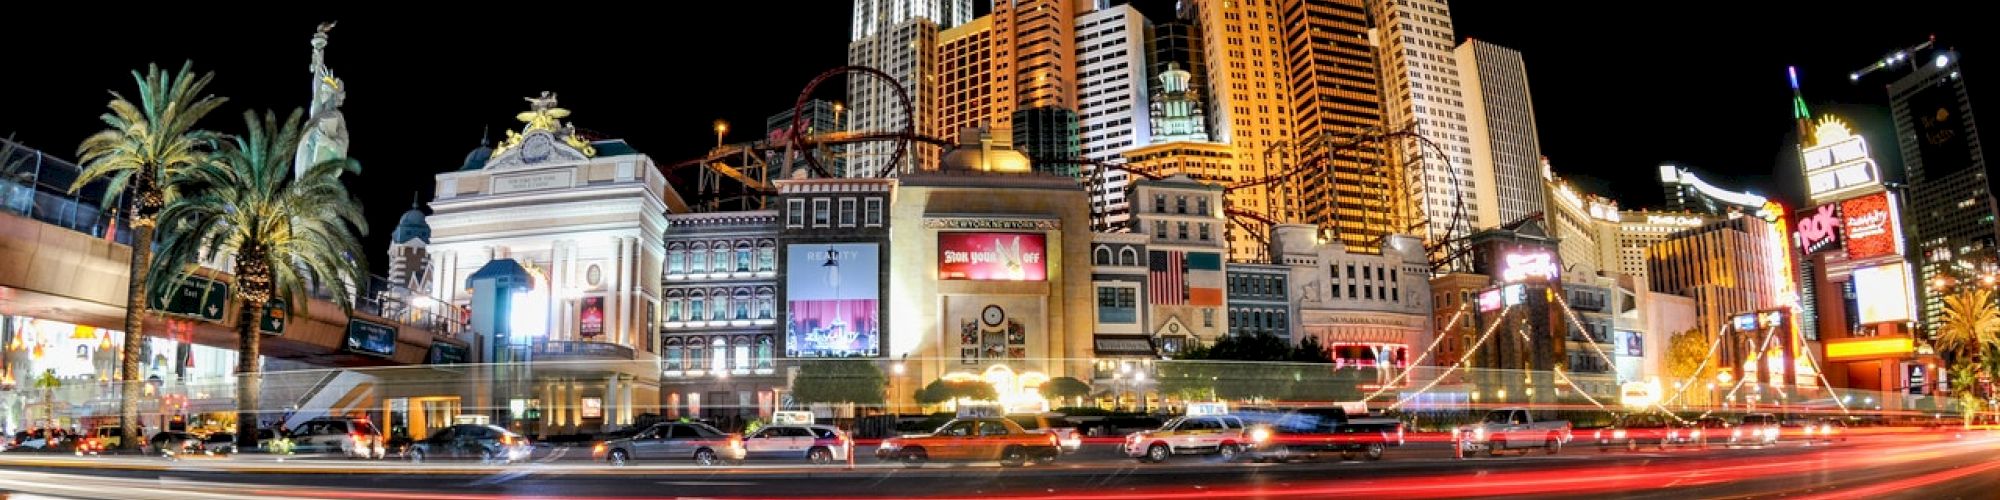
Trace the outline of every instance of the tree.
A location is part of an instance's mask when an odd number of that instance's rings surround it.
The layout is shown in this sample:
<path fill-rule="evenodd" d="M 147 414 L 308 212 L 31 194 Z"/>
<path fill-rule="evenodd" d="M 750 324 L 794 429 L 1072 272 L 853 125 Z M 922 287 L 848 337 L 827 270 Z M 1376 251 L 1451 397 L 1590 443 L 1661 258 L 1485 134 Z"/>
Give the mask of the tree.
<path fill-rule="evenodd" d="M 1954 399 L 1958 402 L 1964 427 L 1969 429 L 1975 419 L 1977 412 L 1985 406 L 1986 402 L 1974 389 L 1977 378 L 1977 374 L 1981 367 L 1968 359 L 1962 359 L 1952 365 L 1949 370 L 1950 378 L 1953 384 Z"/>
<path fill-rule="evenodd" d="M 153 64 L 143 76 L 134 70 L 139 100 L 136 104 L 114 91 L 106 113 L 99 118 L 109 127 L 85 139 L 78 148 L 78 161 L 83 169 L 69 189 L 72 193 L 93 182 L 107 181 L 104 206 L 111 209 L 119 198 L 130 200 L 129 225 L 133 230 L 129 268 L 123 344 L 120 359 L 121 448 L 134 449 L 141 440 L 137 435 L 140 349 L 143 342 L 143 320 L 149 289 L 146 279 L 150 269 L 157 215 L 179 194 L 170 177 L 207 162 L 221 135 L 196 128 L 197 122 L 228 100 L 203 93 L 214 74 L 193 75 L 190 61 L 171 76 Z"/>
<path fill-rule="evenodd" d="M 1081 398 L 1089 396 L 1091 392 L 1091 386 L 1077 378 L 1064 376 L 1055 378 L 1043 383 L 1038 389 L 1043 397 L 1050 400 L 1061 400 L 1072 397 L 1080 405 Z"/>
<path fill-rule="evenodd" d="M 1993 289 L 1978 287 L 1965 287 L 1945 295 L 1943 302 L 1942 321 L 1936 333 L 1940 349 L 1972 355 L 1977 353 L 1987 346 L 2000 346 L 2000 305 L 1995 304 Z"/>
<path fill-rule="evenodd" d="M 938 379 L 928 384 L 914 395 L 917 402 L 928 405 L 944 403 L 948 401 L 971 400 L 993 400 L 997 398 L 997 393 L 989 383 L 976 380 L 956 380 Z"/>
<path fill-rule="evenodd" d="M 1684 332 L 1672 335 L 1669 341 L 1666 365 L 1671 387 L 1683 390 L 1691 390 L 1696 387 L 1706 388 L 1705 384 L 1717 367 L 1711 365 L 1703 366 L 1708 359 L 1712 345 L 1711 340 L 1698 329 L 1691 329 Z"/>
<path fill-rule="evenodd" d="M 47 410 L 46 415 L 48 419 L 50 429 L 57 427 L 55 416 L 56 406 L 55 408 L 54 392 L 62 386 L 62 381 L 55 374 L 53 369 L 48 369 L 35 376 L 32 382 L 33 388 L 43 391 L 43 403 Z"/>
<path fill-rule="evenodd" d="M 359 164 L 348 158 L 337 158 L 314 165 L 294 177 L 292 163 L 301 135 L 301 113 L 295 110 L 283 122 L 268 111 L 261 120 L 255 112 L 245 112 L 247 134 L 224 145 L 216 162 L 200 164 L 179 173 L 173 182 L 190 190 L 160 213 L 159 224 L 169 235 L 159 251 L 161 262 L 177 264 L 156 266 L 148 281 L 161 293 L 193 274 L 200 256 L 234 256 L 234 295 L 238 302 L 237 332 L 239 336 L 238 443 L 244 449 L 255 448 L 259 389 L 260 315 L 272 299 L 280 299 L 299 315 L 311 300 L 310 287 L 325 289 L 342 311 L 352 313 L 352 291 L 361 288 L 366 278 L 365 256 L 357 236 L 368 231 L 360 203 L 349 194 L 340 176 L 360 173 Z"/>
<path fill-rule="evenodd" d="M 872 361 L 828 359 L 808 361 L 802 364 L 793 382 L 792 392 L 795 399 L 802 403 L 851 403 L 859 405 L 881 405 L 884 400 L 885 377 L 879 367 Z"/>

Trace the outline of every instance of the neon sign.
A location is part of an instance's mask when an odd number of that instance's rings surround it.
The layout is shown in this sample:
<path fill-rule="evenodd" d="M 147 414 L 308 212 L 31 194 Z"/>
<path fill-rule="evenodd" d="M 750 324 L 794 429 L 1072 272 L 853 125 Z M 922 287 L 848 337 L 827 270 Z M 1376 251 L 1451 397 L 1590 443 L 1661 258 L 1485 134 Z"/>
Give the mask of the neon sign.
<path fill-rule="evenodd" d="M 1646 218 L 1646 223 L 1652 225 L 1659 225 L 1682 226 L 1691 227 L 1703 225 L 1703 221 L 1700 217 L 1690 216 L 1660 215 L 1648 215 Z"/>
<path fill-rule="evenodd" d="M 1502 308 L 1502 299 L 1500 289 L 1484 291 L 1478 297 L 1477 301 L 1480 313 L 1491 312 Z"/>
<path fill-rule="evenodd" d="M 1846 240 L 1846 248 L 1850 259 L 1863 259 L 1887 255 L 1899 255 L 1902 244 L 1897 221 L 1895 204 L 1889 193 L 1882 192 L 1840 202 Z"/>
<path fill-rule="evenodd" d="M 1871 157 L 1865 138 L 1854 134 L 1844 122 L 1832 116 L 1824 116 L 1814 128 L 1814 145 L 1802 149 L 1803 165 L 1807 179 L 1809 196 L 1815 200 L 1832 198 L 1838 194 L 1875 185 L 1879 182 L 1879 168 Z"/>
<path fill-rule="evenodd" d="M 1504 264 L 1500 274 L 1503 282 L 1516 282 L 1523 281 L 1529 278 L 1538 278 L 1548 280 L 1553 280 L 1559 275 L 1560 269 L 1554 257 L 1546 251 L 1526 251 L 1503 255 Z"/>
<path fill-rule="evenodd" d="M 1803 253 L 1809 255 L 1831 249 L 1837 248 L 1841 245 L 1843 224 L 1840 215 L 1840 203 L 1830 203 L 1805 211 L 1797 221 L 1797 227 L 1793 234 L 1796 244 Z"/>

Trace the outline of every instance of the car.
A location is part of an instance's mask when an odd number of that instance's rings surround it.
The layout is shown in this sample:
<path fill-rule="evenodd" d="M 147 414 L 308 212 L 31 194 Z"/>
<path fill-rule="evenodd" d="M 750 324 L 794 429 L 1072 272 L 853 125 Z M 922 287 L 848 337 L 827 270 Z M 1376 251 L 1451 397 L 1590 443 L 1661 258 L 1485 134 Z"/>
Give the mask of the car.
<path fill-rule="evenodd" d="M 1675 439 L 1674 435 L 1681 429 L 1665 415 L 1648 413 L 1627 415 L 1611 426 L 1593 432 L 1593 438 L 1601 451 L 1608 451 L 1614 447 L 1622 447 L 1630 451 L 1636 451 L 1643 445 L 1651 445 L 1663 450 Z"/>
<path fill-rule="evenodd" d="M 1717 436 L 1729 436 L 1733 426 L 1725 419 L 1713 416 L 1699 417 L 1674 431 L 1670 431 L 1670 440 L 1674 444 L 1685 446 L 1695 446 L 1703 449 L 1707 448 L 1711 439 Z"/>
<path fill-rule="evenodd" d="M 1771 445 L 1776 444 L 1782 431 L 1779 418 L 1770 413 L 1751 413 L 1743 416 L 1739 423 L 1731 432 L 1730 445 Z"/>
<path fill-rule="evenodd" d="M 1846 441 L 1847 437 L 1848 424 L 1844 419 L 1824 417 L 1811 420 L 1803 428 L 1802 433 L 1808 444 L 1815 443 L 1830 444 L 1837 441 L 1842 442 Z"/>
<path fill-rule="evenodd" d="M 1032 460 L 1044 464 L 1053 463 L 1061 453 L 1057 435 L 1028 432 L 1012 420 L 998 417 L 975 417 L 950 420 L 930 434 L 910 435 L 885 439 L 875 453 L 878 459 L 899 461 L 908 467 L 918 467 L 930 461 L 986 461 L 997 460 L 1004 466 L 1014 467 L 1023 465 Z"/>
<path fill-rule="evenodd" d="M 360 417 L 323 417 L 309 420 L 303 423 L 288 436 L 293 441 L 293 450 L 298 453 L 339 453 L 350 458 L 375 459 L 385 458 L 387 451 L 385 440 L 378 429 L 370 420 Z"/>
<path fill-rule="evenodd" d="M 607 440 L 594 445 L 592 451 L 594 460 L 601 460 L 612 466 L 623 466 L 639 460 L 667 460 L 690 459 L 699 465 L 717 465 L 727 462 L 739 462 L 745 459 L 746 452 L 739 435 L 723 432 L 707 424 L 671 422 L 656 424 L 625 438 Z"/>
<path fill-rule="evenodd" d="M 1127 457 L 1136 459 L 1142 463 L 1160 463 L 1176 455 L 1213 454 L 1225 461 L 1234 460 L 1243 449 L 1250 444 L 1247 434 L 1247 425 L 1240 417 L 1226 415 L 1179 416 L 1154 430 L 1137 432 L 1127 436 L 1122 448 Z"/>
<path fill-rule="evenodd" d="M 153 434 L 147 441 L 148 450 L 155 454 L 176 455 L 201 452 L 204 448 L 202 440 L 198 437 L 186 432 L 176 431 L 163 431 Z"/>
<path fill-rule="evenodd" d="M 1486 450 L 1489 456 L 1497 456 L 1502 450 L 1542 448 L 1549 454 L 1555 454 L 1572 439 L 1571 425 L 1568 421 L 1539 419 L 1536 413 L 1521 407 L 1491 409 L 1478 423 L 1459 427 L 1453 430 L 1454 438 L 1461 450 L 1468 453 L 1478 450 Z"/>
<path fill-rule="evenodd" d="M 528 439 L 521 435 L 496 426 L 479 424 L 459 424 L 435 431 L 424 439 L 413 442 L 404 453 L 404 458 L 411 462 L 419 463 L 431 460 L 477 459 L 484 463 L 512 463 L 524 461 L 531 455 L 532 447 Z"/>
<path fill-rule="evenodd" d="M 1066 419 L 1063 414 L 1013 414 L 1005 416 L 1029 432 L 1050 434 L 1057 437 L 1060 451 L 1064 453 L 1075 453 L 1081 449 L 1081 440 L 1077 428 Z"/>
<path fill-rule="evenodd" d="M 826 464 L 847 459 L 853 443 L 846 434 L 835 427 L 824 425 L 767 425 L 745 436 L 743 442 L 746 459 L 761 460 L 804 460 L 814 464 Z"/>
<path fill-rule="evenodd" d="M 1254 461 L 1286 461 L 1296 458 L 1318 458 L 1321 453 L 1339 453 L 1342 459 L 1353 458 L 1356 452 L 1370 460 L 1380 460 L 1390 446 L 1403 446 L 1403 424 L 1393 419 L 1348 418 L 1347 409 L 1340 407 L 1308 407 L 1275 412 L 1269 411 L 1254 413 L 1249 431 L 1250 445 L 1243 454 Z"/>
<path fill-rule="evenodd" d="M 104 426 L 94 429 L 86 444 L 100 450 L 107 449 L 114 449 L 119 448 L 122 443 L 122 429 L 117 426 Z"/>

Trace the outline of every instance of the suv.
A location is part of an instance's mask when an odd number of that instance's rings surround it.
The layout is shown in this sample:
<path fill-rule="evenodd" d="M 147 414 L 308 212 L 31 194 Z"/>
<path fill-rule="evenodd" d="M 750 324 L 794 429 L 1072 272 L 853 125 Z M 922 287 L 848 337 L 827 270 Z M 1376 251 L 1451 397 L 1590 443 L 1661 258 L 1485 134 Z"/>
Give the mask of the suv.
<path fill-rule="evenodd" d="M 1731 432 L 1731 445 L 1767 445 L 1776 443 L 1782 431 L 1780 419 L 1771 413 L 1752 413 L 1744 416 L 1739 425 Z"/>
<path fill-rule="evenodd" d="M 386 455 L 385 441 L 379 430 L 365 417 L 323 417 L 309 420 L 289 434 L 295 451 L 301 453 L 340 453 L 351 458 L 380 459 Z"/>
<path fill-rule="evenodd" d="M 1168 422 L 1156 430 L 1129 434 L 1122 448 L 1127 457 L 1134 458 L 1141 462 L 1161 463 L 1174 455 L 1197 454 L 1216 454 L 1224 461 L 1233 461 L 1239 452 L 1251 444 L 1246 432 L 1246 425 L 1241 418 L 1229 415 L 1209 415 L 1180 417 Z"/>
<path fill-rule="evenodd" d="M 768 425 L 744 437 L 744 446 L 748 459 L 804 459 L 814 464 L 825 464 L 848 459 L 851 441 L 846 434 L 833 426 L 821 425 Z"/>

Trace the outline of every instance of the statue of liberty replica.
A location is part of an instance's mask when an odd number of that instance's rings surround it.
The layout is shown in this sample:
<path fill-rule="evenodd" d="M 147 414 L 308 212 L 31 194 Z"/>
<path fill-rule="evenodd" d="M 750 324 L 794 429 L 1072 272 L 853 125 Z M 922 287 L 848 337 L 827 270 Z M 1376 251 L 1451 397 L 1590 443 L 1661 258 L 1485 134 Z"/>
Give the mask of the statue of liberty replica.
<path fill-rule="evenodd" d="M 302 175 L 306 170 L 323 161 L 347 156 L 349 137 L 340 108 L 344 100 L 344 85 L 324 63 L 324 49 L 328 43 L 328 34 L 336 23 L 331 22 L 320 25 L 310 43 L 313 49 L 310 71 L 314 74 L 312 98 L 306 123 L 307 128 L 299 144 L 295 159 L 295 175 Z"/>

